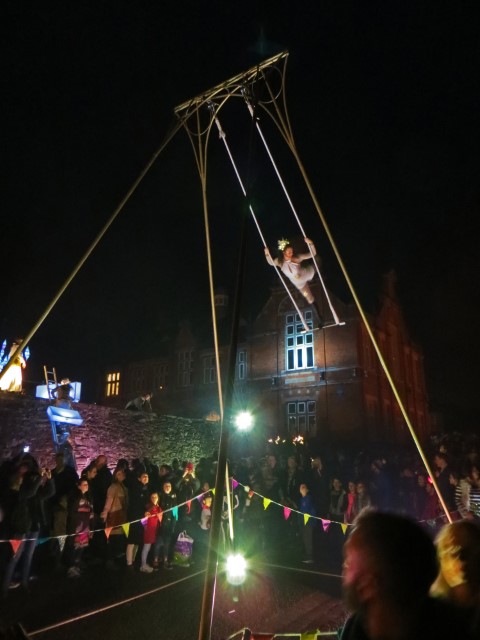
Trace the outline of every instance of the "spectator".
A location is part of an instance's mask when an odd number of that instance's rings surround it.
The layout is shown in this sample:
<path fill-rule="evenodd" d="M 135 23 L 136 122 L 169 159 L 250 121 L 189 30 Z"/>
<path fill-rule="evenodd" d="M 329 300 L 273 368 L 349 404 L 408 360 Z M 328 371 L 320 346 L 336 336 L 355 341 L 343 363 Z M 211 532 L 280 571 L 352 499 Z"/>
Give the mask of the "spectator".
<path fill-rule="evenodd" d="M 61 562 L 62 548 L 61 537 L 66 535 L 67 531 L 68 505 L 68 500 L 69 496 L 76 487 L 78 482 L 78 475 L 73 467 L 65 464 L 65 457 L 63 453 L 57 453 L 55 457 L 56 465 L 52 472 L 52 477 L 55 484 L 55 494 L 48 503 L 51 509 L 52 525 L 51 533 L 53 537 L 52 544 L 52 554 L 55 560 L 55 566 L 59 569 Z"/>
<path fill-rule="evenodd" d="M 344 522 L 349 524 L 353 523 L 355 516 L 355 502 L 357 490 L 357 486 L 354 481 L 350 480 L 348 483 L 348 488 L 346 496 L 346 507 L 344 515 Z"/>
<path fill-rule="evenodd" d="M 355 523 L 355 527 L 345 544 L 343 574 L 343 583 L 347 604 L 353 612 L 341 632 L 341 640 L 451 640 L 455 638 L 468 638 L 467 624 L 449 604 L 429 597 L 429 589 L 436 576 L 437 568 L 435 549 L 431 538 L 413 520 L 395 514 L 367 511 Z"/>
<path fill-rule="evenodd" d="M 176 540 L 176 520 L 174 516 L 173 509 L 178 504 L 176 494 L 172 492 L 172 485 L 170 481 L 164 481 L 160 498 L 160 506 L 163 513 L 160 528 L 160 537 L 163 556 L 163 565 L 165 569 L 172 569 L 173 550 Z"/>
<path fill-rule="evenodd" d="M 116 569 L 115 558 L 122 554 L 125 540 L 125 532 L 121 525 L 127 522 L 128 491 L 124 483 L 126 475 L 124 469 L 115 469 L 113 476 L 113 480 L 107 491 L 106 501 L 101 516 L 106 528 L 111 529 L 108 539 L 106 568 L 111 570 Z"/>
<path fill-rule="evenodd" d="M 139 468 L 137 471 L 138 476 L 128 489 L 128 500 L 127 517 L 130 524 L 127 541 L 126 554 L 126 561 L 127 567 L 133 567 L 139 546 L 144 542 L 144 529 L 141 520 L 144 517 L 146 506 L 151 499 L 149 487 L 149 477 L 147 473 Z M 157 495 L 157 504 L 158 502 L 158 492 Z"/>
<path fill-rule="evenodd" d="M 302 563 L 310 564 L 314 562 L 313 553 L 314 530 L 317 522 L 311 517 L 316 515 L 314 504 L 307 485 L 306 483 L 302 483 L 299 488 L 300 497 L 299 502 L 299 509 L 302 513 L 311 516 L 305 524 L 305 515 L 300 516 L 301 520 L 300 525 L 302 534 L 303 552 Z"/>
<path fill-rule="evenodd" d="M 53 496 L 55 488 L 50 469 L 45 468 L 39 469 L 35 459 L 31 458 L 29 460 L 25 459 L 19 468 L 10 478 L 8 502 L 9 506 L 7 530 L 10 539 L 21 541 L 16 551 L 12 555 L 7 565 L 2 584 L 2 595 L 5 597 L 9 589 L 20 585 L 13 580 L 16 567 L 22 557 L 21 582 L 22 587 L 27 590 L 30 576 L 31 566 L 37 540 L 41 531 L 46 528 L 46 524 L 44 512 L 44 502 Z"/>
<path fill-rule="evenodd" d="M 68 504 L 67 534 L 75 534 L 69 546 L 71 550 L 69 563 L 68 576 L 72 578 L 79 577 L 81 573 L 80 564 L 84 550 L 88 547 L 90 534 L 91 524 L 93 520 L 93 505 L 90 497 L 88 493 L 88 483 L 87 478 L 83 477 L 77 481 L 77 485 L 69 495 Z"/>
<path fill-rule="evenodd" d="M 480 527 L 477 523 L 465 521 L 458 521 L 453 523 L 445 525 L 438 534 L 435 541 L 440 568 L 439 574 L 431 590 L 433 595 L 442 597 L 452 601 L 464 610 L 467 616 L 471 621 L 471 630 L 476 638 L 480 637 Z"/>
<path fill-rule="evenodd" d="M 150 493 L 149 499 L 144 508 L 144 517 L 147 518 L 143 531 L 143 547 L 141 557 L 141 564 L 140 571 L 144 573 L 151 573 L 159 568 L 159 552 L 161 544 L 161 540 L 159 536 L 159 529 L 161 517 L 161 509 L 159 503 L 159 496 L 158 492 L 154 491 Z M 152 545 L 153 547 L 153 566 L 149 565 L 147 561 Z"/>

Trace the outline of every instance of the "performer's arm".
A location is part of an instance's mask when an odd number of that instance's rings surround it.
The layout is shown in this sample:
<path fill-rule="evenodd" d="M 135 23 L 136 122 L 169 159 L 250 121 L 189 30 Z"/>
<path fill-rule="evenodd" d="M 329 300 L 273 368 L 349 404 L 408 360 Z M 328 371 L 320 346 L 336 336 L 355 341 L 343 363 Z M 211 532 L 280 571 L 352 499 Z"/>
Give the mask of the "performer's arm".
<path fill-rule="evenodd" d="M 316 249 L 313 243 L 309 238 L 305 237 L 304 239 L 306 243 L 311 254 L 311 257 L 315 257 L 316 255 Z"/>
<path fill-rule="evenodd" d="M 267 263 L 271 266 L 276 266 L 276 260 L 272 259 L 269 249 L 266 246 L 264 250 Z"/>

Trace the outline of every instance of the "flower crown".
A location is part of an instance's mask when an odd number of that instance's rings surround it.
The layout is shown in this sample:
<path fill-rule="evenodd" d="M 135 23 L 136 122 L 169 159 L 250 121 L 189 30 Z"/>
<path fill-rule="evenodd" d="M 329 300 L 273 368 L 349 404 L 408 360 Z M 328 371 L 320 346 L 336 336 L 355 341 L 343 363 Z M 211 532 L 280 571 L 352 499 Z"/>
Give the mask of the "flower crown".
<path fill-rule="evenodd" d="M 285 249 L 290 243 L 288 239 L 283 238 L 279 240 L 278 241 L 278 246 L 279 250 L 284 251 Z"/>

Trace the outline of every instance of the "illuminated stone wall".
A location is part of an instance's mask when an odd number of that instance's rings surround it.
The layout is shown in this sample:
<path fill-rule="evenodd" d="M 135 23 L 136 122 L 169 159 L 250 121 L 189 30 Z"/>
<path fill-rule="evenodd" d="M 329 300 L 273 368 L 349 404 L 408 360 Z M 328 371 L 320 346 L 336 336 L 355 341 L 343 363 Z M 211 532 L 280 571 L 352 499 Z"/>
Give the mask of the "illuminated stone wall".
<path fill-rule="evenodd" d="M 72 427 L 73 445 L 79 471 L 83 469 L 91 459 L 105 453 L 112 468 L 120 457 L 130 459 L 146 456 L 157 464 L 166 463 L 170 464 L 173 458 L 197 462 L 202 457 L 210 456 L 218 446 L 219 429 L 218 424 L 172 416 L 158 416 L 80 403 L 75 406 L 84 420 L 82 427 Z M 25 445 L 30 445 L 30 451 L 43 465 L 53 466 L 54 453 L 50 423 L 46 414 L 48 401 L 0 392 L 0 462 L 19 453 Z"/>

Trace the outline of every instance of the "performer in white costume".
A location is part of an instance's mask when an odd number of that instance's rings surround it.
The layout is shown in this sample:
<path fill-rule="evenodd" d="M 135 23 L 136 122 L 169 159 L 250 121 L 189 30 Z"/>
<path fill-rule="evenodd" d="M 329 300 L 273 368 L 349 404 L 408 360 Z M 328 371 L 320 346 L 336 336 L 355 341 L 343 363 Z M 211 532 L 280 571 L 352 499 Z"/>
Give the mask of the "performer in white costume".
<path fill-rule="evenodd" d="M 6 372 L 0 379 L 0 390 L 5 391 L 22 392 L 22 368 L 25 368 L 26 362 L 21 352 L 15 359 L 13 363 Z M 21 343 L 21 339 L 13 342 L 10 350 L 8 362 L 14 353 L 18 348 Z"/>
<path fill-rule="evenodd" d="M 268 247 L 264 248 L 266 259 L 269 265 L 278 267 L 282 272 L 302 294 L 310 305 L 314 306 L 318 316 L 320 325 L 323 325 L 323 319 L 308 283 L 312 280 L 315 275 L 315 268 L 311 265 L 304 266 L 302 262 L 316 256 L 316 250 L 314 245 L 310 239 L 304 238 L 306 243 L 309 248 L 311 253 L 307 253 L 295 254 L 292 246 L 287 239 L 278 240 L 278 246 L 281 252 L 281 256 L 277 258 L 272 258 Z"/>

